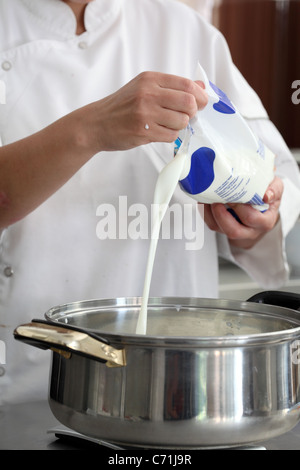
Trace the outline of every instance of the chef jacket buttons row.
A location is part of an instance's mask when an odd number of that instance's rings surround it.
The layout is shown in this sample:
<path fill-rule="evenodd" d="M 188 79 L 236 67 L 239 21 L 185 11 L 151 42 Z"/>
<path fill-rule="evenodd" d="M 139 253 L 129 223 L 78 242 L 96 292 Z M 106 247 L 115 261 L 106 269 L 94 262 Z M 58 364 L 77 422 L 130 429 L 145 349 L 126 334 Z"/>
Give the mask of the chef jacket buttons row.
<path fill-rule="evenodd" d="M 78 47 L 81 49 L 87 49 L 88 45 L 85 41 L 81 41 L 78 43 Z"/>
<path fill-rule="evenodd" d="M 7 266 L 3 269 L 5 270 L 3 271 L 5 276 L 8 277 L 8 278 L 13 276 L 14 272 L 11 266 Z"/>
<path fill-rule="evenodd" d="M 9 71 L 12 67 L 12 66 L 11 62 L 7 61 L 3 61 L 1 65 L 3 70 L 5 71 Z"/>

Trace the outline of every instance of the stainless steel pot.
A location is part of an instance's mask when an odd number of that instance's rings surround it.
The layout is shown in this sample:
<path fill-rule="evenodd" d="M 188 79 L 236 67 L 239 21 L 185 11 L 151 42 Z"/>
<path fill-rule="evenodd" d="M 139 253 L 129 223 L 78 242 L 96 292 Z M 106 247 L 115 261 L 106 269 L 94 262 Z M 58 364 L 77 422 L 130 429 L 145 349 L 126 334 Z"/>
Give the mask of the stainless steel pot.
<path fill-rule="evenodd" d="M 145 448 L 175 448 L 188 449 L 236 446 L 261 442 L 289 431 L 297 424 L 300 418 L 300 311 L 300 295 L 266 291 L 247 302 L 182 298 L 153 298 L 149 300 L 148 323 L 148 334 L 144 336 L 134 334 L 141 302 L 140 298 L 124 298 L 109 300 L 78 302 L 53 308 L 45 314 L 46 321 L 34 321 L 30 324 L 16 328 L 15 338 L 36 346 L 53 350 L 50 382 L 49 401 L 53 413 L 62 424 L 85 435 L 121 445 Z"/>

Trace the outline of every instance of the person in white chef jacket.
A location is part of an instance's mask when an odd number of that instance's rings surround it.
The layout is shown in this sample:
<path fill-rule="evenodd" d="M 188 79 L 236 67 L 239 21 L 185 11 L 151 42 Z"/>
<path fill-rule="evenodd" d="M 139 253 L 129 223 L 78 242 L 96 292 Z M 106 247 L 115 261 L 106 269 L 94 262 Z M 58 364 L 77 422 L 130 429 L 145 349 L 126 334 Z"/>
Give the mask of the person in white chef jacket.
<path fill-rule="evenodd" d="M 197 63 L 201 63 L 211 81 L 226 92 L 258 135 L 276 154 L 277 176 L 266 195 L 272 209 L 264 217 L 247 206 L 237 206 L 236 211 L 245 225 L 238 224 L 220 205 L 205 207 L 206 223 L 203 228 L 201 213 L 196 204 L 177 187 L 171 204 L 194 204 L 196 226 L 204 230 L 204 245 L 186 250 L 188 240 L 175 236 L 159 241 L 151 287 L 151 296 L 218 297 L 218 254 L 232 260 L 248 272 L 263 288 L 279 288 L 289 278 L 283 241 L 298 217 L 300 208 L 300 186 L 298 169 L 283 139 L 270 121 L 259 99 L 233 64 L 224 37 L 196 12 L 181 3 L 171 0 L 0 0 L 0 81 L 6 97 L 0 105 L 0 214 L 1 239 L 0 254 L 0 341 L 5 347 L 5 359 L 0 366 L 0 405 L 43 399 L 48 395 L 49 353 L 14 341 L 13 330 L 18 325 L 41 317 L 52 306 L 85 299 L 140 296 L 142 292 L 150 237 L 131 236 L 127 229 L 136 207 L 150 208 L 159 171 L 173 158 L 175 137 L 193 115 L 207 103 L 201 84 L 193 82 Z M 106 225 L 105 210 L 115 209 L 116 230 Z"/>
<path fill-rule="evenodd" d="M 213 9 L 215 4 L 219 3 L 219 0 L 178 0 L 193 8 L 201 14 L 206 20 L 210 22 L 212 21 Z"/>

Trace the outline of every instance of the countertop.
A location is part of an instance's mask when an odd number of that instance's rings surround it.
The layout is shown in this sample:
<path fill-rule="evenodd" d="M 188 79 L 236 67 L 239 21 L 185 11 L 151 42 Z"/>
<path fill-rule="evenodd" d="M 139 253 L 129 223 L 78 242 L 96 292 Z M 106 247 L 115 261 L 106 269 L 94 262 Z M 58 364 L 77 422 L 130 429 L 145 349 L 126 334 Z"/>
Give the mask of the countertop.
<path fill-rule="evenodd" d="M 91 450 L 91 446 L 94 450 L 109 452 L 111 455 L 116 454 L 116 450 L 109 450 L 98 444 L 91 444 L 84 440 L 69 441 L 56 438 L 55 434 L 49 434 L 48 430 L 60 425 L 52 413 L 46 400 L 41 402 L 20 404 L 12 406 L 6 406 L 0 407 L 0 450 Z M 299 425 L 291 431 L 277 438 L 259 444 L 267 450 L 300 450 L 300 422 Z"/>
<path fill-rule="evenodd" d="M 225 299 L 245 301 L 254 295 L 265 290 L 261 288 L 258 284 L 249 277 L 246 272 L 235 265 L 229 262 L 220 259 L 220 268 L 219 277 L 220 275 L 219 294 L 220 298 Z M 292 271 L 290 278 L 285 285 L 278 289 L 280 291 L 291 292 L 300 294 L 300 273 Z"/>

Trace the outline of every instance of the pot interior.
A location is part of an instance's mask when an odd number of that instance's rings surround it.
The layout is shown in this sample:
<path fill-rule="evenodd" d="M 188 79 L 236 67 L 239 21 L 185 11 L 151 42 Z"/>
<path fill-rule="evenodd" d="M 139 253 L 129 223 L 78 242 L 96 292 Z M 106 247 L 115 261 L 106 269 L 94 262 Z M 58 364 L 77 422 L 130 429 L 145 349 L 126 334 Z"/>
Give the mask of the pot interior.
<path fill-rule="evenodd" d="M 259 335 L 292 330 L 300 327 L 300 313 L 286 308 L 246 302 L 222 300 L 179 298 L 149 298 L 147 336 L 158 337 L 223 337 Z M 99 333 L 122 335 L 135 335 L 135 331 L 141 304 L 141 298 L 122 298 L 110 300 L 95 300 L 68 304 L 53 308 L 45 314 L 47 320 L 67 324 Z"/>

